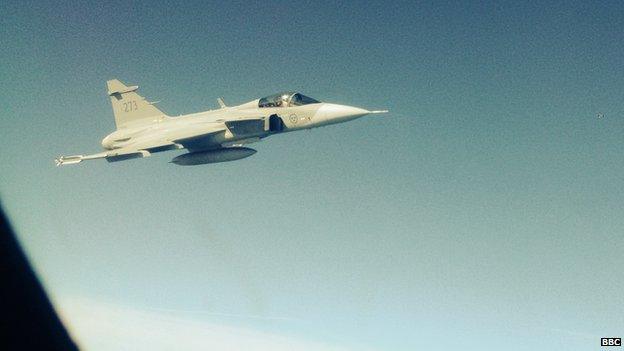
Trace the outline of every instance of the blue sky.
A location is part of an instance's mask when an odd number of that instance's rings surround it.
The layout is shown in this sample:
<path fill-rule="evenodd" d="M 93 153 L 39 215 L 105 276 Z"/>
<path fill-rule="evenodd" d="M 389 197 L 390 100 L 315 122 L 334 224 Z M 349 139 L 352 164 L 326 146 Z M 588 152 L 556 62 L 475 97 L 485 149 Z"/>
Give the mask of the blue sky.
<path fill-rule="evenodd" d="M 154 349 L 154 344 L 140 344 L 176 328 L 189 349 L 210 342 L 215 334 L 232 336 L 214 348 L 301 349 L 441 350 L 451 348 L 533 350 L 598 350 L 600 337 L 624 334 L 623 182 L 624 76 L 622 69 L 623 5 L 618 2 L 577 2 L 538 4 L 523 2 L 342 3 L 324 2 L 219 3 L 39 2 L 1 3 L 0 124 L 1 199 L 36 270 L 79 342 L 91 349 L 116 349 L 134 339 L 133 348 Z M 173 116 L 213 108 L 219 96 L 232 105 L 283 90 L 298 90 L 317 99 L 372 109 L 388 108 L 392 113 L 320 129 L 275 136 L 255 145 L 258 153 L 239 162 L 180 168 L 167 162 L 177 153 L 112 164 L 95 161 L 71 167 L 53 167 L 57 155 L 98 152 L 101 139 L 115 128 L 104 81 L 113 78 L 141 86 L 140 92 Z M 89 323 L 89 315 L 98 315 L 118 344 L 107 344 Z M 142 318 L 166 321 L 143 327 Z M 137 325 L 123 334 L 115 325 Z M 239 344 L 241 338 L 256 344 Z"/>

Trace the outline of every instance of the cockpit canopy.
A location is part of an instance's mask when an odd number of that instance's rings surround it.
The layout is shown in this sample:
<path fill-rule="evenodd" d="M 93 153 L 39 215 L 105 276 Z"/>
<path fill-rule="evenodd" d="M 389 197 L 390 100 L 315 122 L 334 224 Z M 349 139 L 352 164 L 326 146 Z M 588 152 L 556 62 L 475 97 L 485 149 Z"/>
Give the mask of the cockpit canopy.
<path fill-rule="evenodd" d="M 321 102 L 317 100 L 296 92 L 284 92 L 272 95 L 259 99 L 259 108 L 274 107 L 289 107 L 305 105 L 310 104 L 319 103 Z"/>

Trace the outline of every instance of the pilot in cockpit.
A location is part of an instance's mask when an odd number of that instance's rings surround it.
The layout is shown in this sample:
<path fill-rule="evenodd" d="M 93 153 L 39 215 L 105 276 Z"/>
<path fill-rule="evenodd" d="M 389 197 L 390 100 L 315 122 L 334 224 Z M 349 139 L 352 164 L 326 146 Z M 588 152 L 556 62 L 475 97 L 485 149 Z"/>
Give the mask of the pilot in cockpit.
<path fill-rule="evenodd" d="M 301 94 L 293 92 L 286 92 L 284 93 L 276 94 L 259 99 L 259 108 L 274 107 L 281 107 L 298 106 L 316 103 L 319 103 L 319 101 Z"/>
<path fill-rule="evenodd" d="M 288 106 L 288 102 L 290 95 L 286 94 L 282 94 L 284 95 L 280 95 L 276 100 L 276 103 L 277 107 L 286 107 Z"/>
<path fill-rule="evenodd" d="M 274 101 L 275 101 L 275 106 L 278 107 L 286 107 L 286 103 L 283 100 L 282 96 L 278 96 Z"/>

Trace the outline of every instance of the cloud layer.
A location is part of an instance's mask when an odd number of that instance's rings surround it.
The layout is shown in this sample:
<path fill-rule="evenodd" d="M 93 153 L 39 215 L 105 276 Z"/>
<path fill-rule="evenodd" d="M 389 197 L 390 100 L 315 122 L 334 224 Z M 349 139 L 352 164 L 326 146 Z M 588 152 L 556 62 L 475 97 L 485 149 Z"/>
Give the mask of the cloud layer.
<path fill-rule="evenodd" d="M 192 318 L 173 316 L 169 313 L 158 311 L 144 310 L 83 298 L 61 299 L 57 305 L 61 317 L 74 339 L 82 349 L 97 351 L 114 350 L 264 350 L 338 351 L 347 350 L 343 347 L 282 335 L 240 327 L 235 327 L 202 321 Z"/>

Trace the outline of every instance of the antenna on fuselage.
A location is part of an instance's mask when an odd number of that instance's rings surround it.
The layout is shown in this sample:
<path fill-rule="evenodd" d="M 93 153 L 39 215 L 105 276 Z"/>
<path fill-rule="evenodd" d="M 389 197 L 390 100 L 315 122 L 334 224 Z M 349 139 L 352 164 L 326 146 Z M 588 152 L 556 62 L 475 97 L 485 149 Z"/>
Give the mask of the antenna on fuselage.
<path fill-rule="evenodd" d="M 227 107 L 222 98 L 220 96 L 217 100 L 218 104 L 219 104 L 220 108 L 225 108 Z"/>

